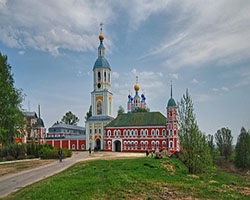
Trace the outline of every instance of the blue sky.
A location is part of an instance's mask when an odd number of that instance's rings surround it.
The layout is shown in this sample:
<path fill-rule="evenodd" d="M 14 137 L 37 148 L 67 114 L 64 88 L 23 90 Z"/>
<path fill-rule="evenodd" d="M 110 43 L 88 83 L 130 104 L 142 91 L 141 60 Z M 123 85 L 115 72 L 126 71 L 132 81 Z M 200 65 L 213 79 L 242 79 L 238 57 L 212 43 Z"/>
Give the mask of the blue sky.
<path fill-rule="evenodd" d="M 167 102 L 170 96 L 170 83 L 173 82 L 173 97 L 179 102 L 187 87 L 193 100 L 196 117 L 201 130 L 207 134 L 213 134 L 222 127 L 231 128 L 235 142 L 242 126 L 250 130 L 250 3 L 246 0 L 197 1 L 193 0 L 183 1 L 168 0 L 164 1 L 137 0 L 125 1 L 119 0 L 115 1 L 53 0 L 42 1 L 30 0 L 0 0 L 0 51 L 8 57 L 8 62 L 12 67 L 16 88 L 21 88 L 26 96 L 22 108 L 36 112 L 40 103 L 41 107 L 41 114 L 47 128 L 55 122 L 60 120 L 67 111 L 71 111 L 80 118 L 79 125 L 85 126 L 84 117 L 90 106 L 93 87 L 92 80 L 92 69 L 97 56 L 97 50 L 99 43 L 99 23 L 103 23 L 104 44 L 106 48 L 106 57 L 112 68 L 113 116 L 116 116 L 119 104 L 126 108 L 128 91 L 132 90 L 138 75 L 140 87 L 144 90 L 147 100 L 147 104 L 151 111 L 159 111 L 165 115 Z"/>

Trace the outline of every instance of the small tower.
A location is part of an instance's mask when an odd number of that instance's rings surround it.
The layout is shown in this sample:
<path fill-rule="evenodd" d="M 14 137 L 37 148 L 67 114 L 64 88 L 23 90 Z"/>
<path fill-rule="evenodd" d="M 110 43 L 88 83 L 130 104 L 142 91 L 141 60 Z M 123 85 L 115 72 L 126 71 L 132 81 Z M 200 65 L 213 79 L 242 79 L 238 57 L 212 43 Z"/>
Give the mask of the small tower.
<path fill-rule="evenodd" d="M 179 151 L 179 141 L 178 130 L 177 113 L 177 106 L 174 99 L 173 100 L 172 91 L 172 83 L 171 85 L 171 96 L 168 102 L 167 107 L 167 121 L 166 125 L 167 129 L 167 143 L 169 151 L 173 153 L 177 151 Z"/>
<path fill-rule="evenodd" d="M 139 96 L 139 92 L 138 92 L 140 89 L 140 87 L 138 83 L 138 76 L 136 76 L 136 84 L 134 85 L 135 95 L 133 98 L 130 93 L 128 96 L 128 113 L 132 112 L 138 109 L 147 109 L 146 98 L 144 94 L 142 93 L 141 97 Z"/>

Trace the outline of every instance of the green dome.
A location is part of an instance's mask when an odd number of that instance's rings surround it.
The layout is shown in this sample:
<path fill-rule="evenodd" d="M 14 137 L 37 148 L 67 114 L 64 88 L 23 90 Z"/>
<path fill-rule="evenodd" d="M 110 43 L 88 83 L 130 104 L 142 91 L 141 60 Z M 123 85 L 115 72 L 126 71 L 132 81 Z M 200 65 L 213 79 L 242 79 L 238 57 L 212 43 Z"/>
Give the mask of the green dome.
<path fill-rule="evenodd" d="M 175 100 L 171 97 L 168 102 L 167 107 L 176 107 L 176 105 Z"/>

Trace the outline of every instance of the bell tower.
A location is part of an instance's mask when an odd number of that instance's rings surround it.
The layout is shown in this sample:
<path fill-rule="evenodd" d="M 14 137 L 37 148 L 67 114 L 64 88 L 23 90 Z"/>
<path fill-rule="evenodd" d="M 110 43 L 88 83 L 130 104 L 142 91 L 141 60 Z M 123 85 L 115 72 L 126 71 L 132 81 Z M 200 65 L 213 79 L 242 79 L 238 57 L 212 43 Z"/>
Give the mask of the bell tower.
<path fill-rule="evenodd" d="M 172 83 L 171 86 L 171 96 L 168 102 L 167 107 L 167 125 L 166 123 L 167 131 L 167 143 L 169 151 L 173 153 L 180 150 L 179 143 L 178 129 L 177 114 L 177 106 L 172 96 Z"/>
<path fill-rule="evenodd" d="M 93 68 L 93 90 L 91 94 L 92 116 L 86 121 L 87 147 L 92 149 L 96 148 L 99 149 L 103 149 L 104 143 L 103 145 L 104 139 L 104 127 L 113 119 L 112 114 L 112 98 L 113 94 L 111 92 L 111 69 L 109 63 L 105 57 L 105 48 L 103 43 L 104 39 L 104 36 L 102 32 L 102 22 L 100 25 L 100 33 L 99 37 L 100 43 L 98 49 L 98 57 L 95 62 Z"/>

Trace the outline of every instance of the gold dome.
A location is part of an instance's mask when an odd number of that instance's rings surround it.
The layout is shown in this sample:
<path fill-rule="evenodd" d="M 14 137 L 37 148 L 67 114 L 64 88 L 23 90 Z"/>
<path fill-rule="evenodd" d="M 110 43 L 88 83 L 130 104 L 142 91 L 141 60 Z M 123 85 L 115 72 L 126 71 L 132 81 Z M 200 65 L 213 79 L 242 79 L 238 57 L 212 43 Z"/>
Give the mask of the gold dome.
<path fill-rule="evenodd" d="M 134 89 L 137 91 L 139 91 L 140 87 L 138 83 L 137 82 L 134 86 Z"/>
<path fill-rule="evenodd" d="M 101 33 L 100 32 L 99 38 L 101 41 L 104 40 L 104 35 Z"/>

